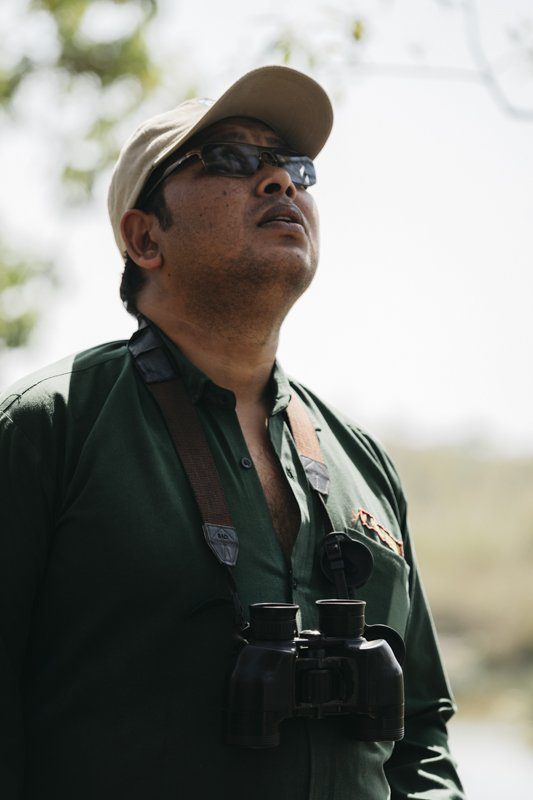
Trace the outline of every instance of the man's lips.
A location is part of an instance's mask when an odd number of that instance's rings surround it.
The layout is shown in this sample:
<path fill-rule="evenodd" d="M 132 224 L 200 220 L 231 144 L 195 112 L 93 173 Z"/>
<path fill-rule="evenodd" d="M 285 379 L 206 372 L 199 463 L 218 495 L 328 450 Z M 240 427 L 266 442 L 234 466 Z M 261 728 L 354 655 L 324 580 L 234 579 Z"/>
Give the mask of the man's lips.
<path fill-rule="evenodd" d="M 292 204 L 282 203 L 277 203 L 266 210 L 258 222 L 258 227 L 268 226 L 277 227 L 288 230 L 292 230 L 300 232 L 306 228 L 303 214 L 298 207 Z"/>

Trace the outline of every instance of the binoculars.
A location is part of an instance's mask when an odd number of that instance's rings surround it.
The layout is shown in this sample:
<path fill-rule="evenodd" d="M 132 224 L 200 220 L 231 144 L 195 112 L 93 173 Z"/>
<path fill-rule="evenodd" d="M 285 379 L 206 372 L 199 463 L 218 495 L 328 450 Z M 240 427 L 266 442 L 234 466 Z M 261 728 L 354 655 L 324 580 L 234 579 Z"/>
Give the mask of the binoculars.
<path fill-rule="evenodd" d="M 300 717 L 315 719 L 344 716 L 343 728 L 350 737 L 362 741 L 396 741 L 404 736 L 404 700 L 403 677 L 401 665 L 403 642 L 396 632 L 384 625 L 366 626 L 364 614 L 366 603 L 360 600 L 318 600 L 319 630 L 305 630 L 297 633 L 296 617 L 299 607 L 293 604 L 275 603 L 258 603 L 250 606 L 250 626 L 230 677 L 226 735 L 226 743 L 251 748 L 272 748 L 280 743 L 280 723 L 289 718 Z"/>

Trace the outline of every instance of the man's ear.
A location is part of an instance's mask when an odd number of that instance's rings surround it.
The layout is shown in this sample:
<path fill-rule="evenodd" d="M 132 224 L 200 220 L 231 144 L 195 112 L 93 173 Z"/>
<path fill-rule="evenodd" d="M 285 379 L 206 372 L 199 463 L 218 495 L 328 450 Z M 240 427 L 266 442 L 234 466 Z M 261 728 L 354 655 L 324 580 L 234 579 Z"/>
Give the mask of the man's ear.
<path fill-rule="evenodd" d="M 131 209 L 126 211 L 121 220 L 121 232 L 128 253 L 132 260 L 142 268 L 149 270 L 155 269 L 162 266 L 163 261 L 158 240 L 159 224 L 155 216 L 137 209 Z"/>

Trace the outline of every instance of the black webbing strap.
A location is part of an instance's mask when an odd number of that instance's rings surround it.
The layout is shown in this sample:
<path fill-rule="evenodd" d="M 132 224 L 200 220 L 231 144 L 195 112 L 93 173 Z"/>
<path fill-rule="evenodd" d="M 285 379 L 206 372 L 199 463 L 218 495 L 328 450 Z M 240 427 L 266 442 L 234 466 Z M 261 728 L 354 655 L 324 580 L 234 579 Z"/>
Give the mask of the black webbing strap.
<path fill-rule="evenodd" d="M 340 599 L 349 599 L 351 596 L 346 579 L 346 572 L 341 543 L 343 535 L 332 530 L 325 538 L 323 545 L 326 558 L 336 589 L 336 597 Z"/>

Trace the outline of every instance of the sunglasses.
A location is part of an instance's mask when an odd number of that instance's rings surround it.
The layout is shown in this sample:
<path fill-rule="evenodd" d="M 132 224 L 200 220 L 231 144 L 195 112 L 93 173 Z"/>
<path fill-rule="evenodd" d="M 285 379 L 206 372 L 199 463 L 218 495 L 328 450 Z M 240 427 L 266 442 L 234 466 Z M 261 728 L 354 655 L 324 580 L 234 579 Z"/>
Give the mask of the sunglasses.
<path fill-rule="evenodd" d="M 150 186 L 145 198 L 151 195 L 160 184 L 190 158 L 198 158 L 202 163 L 207 173 L 231 177 L 247 177 L 256 173 L 264 163 L 282 168 L 288 173 L 292 181 L 297 187 L 304 188 L 310 187 L 316 183 L 316 175 L 313 161 L 308 157 L 275 147 L 266 147 L 250 144 L 234 142 L 212 143 L 205 144 L 188 152 L 170 164 L 152 186 Z"/>

